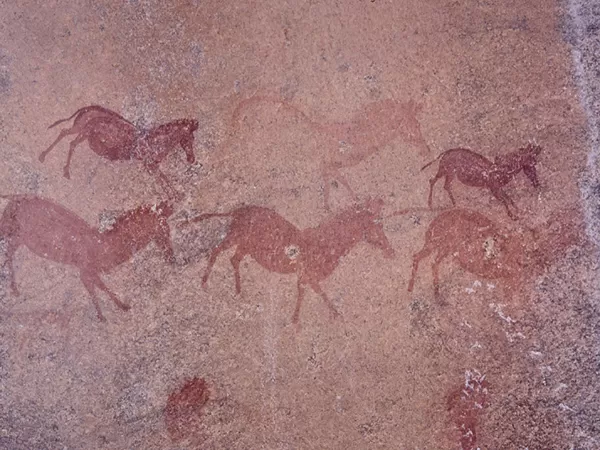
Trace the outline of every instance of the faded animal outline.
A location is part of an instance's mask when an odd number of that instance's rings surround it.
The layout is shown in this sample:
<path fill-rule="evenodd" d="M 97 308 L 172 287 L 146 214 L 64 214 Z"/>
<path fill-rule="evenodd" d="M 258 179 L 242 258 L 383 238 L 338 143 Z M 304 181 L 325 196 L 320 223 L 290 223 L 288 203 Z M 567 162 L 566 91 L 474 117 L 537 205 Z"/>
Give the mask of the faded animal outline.
<path fill-rule="evenodd" d="M 451 189 L 451 184 L 455 177 L 467 186 L 487 188 L 491 191 L 492 195 L 502 203 L 510 217 L 515 219 L 516 215 L 510 210 L 509 205 L 517 211 L 517 206 L 503 188 L 522 170 L 535 188 L 539 187 L 539 181 L 537 175 L 536 165 L 542 149 L 539 145 L 530 144 L 526 146 L 502 156 L 495 157 L 494 163 L 482 155 L 469 149 L 461 148 L 450 149 L 442 153 L 432 161 L 423 166 L 422 171 L 437 161 L 439 161 L 438 171 L 434 177 L 430 179 L 430 186 L 428 200 L 428 206 L 432 208 L 434 187 L 439 179 L 445 178 L 444 187 L 448 194 L 453 206 L 457 205 Z"/>
<path fill-rule="evenodd" d="M 383 250 L 386 257 L 392 258 L 395 253 L 384 233 L 380 218 L 384 202 L 380 199 L 370 199 L 363 203 L 352 206 L 334 215 L 316 227 L 300 230 L 273 210 L 257 206 L 245 206 L 227 213 L 216 213 L 202 214 L 180 224 L 182 226 L 190 222 L 196 222 L 215 217 L 228 217 L 232 219 L 225 239 L 212 250 L 202 281 L 204 288 L 217 258 L 225 250 L 236 246 L 235 254 L 229 259 L 233 267 L 237 294 L 241 294 L 240 262 L 248 254 L 263 267 L 270 271 L 284 274 L 295 273 L 297 277 L 297 286 L 298 292 L 295 309 L 292 318 L 293 324 L 298 322 L 306 284 L 322 298 L 334 317 L 338 314 L 329 298 L 321 288 L 319 283 L 326 279 L 337 267 L 341 258 L 347 254 L 359 241 L 365 241 L 375 247 Z"/>
<path fill-rule="evenodd" d="M 196 119 L 179 119 L 147 129 L 140 129 L 117 113 L 100 106 L 92 105 L 79 109 L 68 118 L 59 120 L 49 126 L 49 129 L 74 118 L 72 127 L 61 130 L 59 135 L 51 145 L 39 155 L 39 161 L 43 163 L 46 157 L 62 139 L 70 135 L 77 135 L 69 144 L 69 150 L 66 163 L 63 170 L 63 177 L 70 179 L 70 165 L 76 147 L 87 140 L 91 150 L 98 155 L 111 161 L 140 160 L 148 172 L 157 176 L 164 190 L 172 197 L 176 197 L 173 187 L 163 172 L 159 170 L 159 165 L 176 146 L 180 145 L 186 153 L 186 159 L 189 164 L 194 164 L 196 159 L 193 149 L 194 133 L 198 128 L 199 124 Z"/>
<path fill-rule="evenodd" d="M 442 262 L 452 256 L 465 271 L 484 278 L 503 280 L 504 288 L 513 295 L 515 289 L 520 289 L 529 278 L 557 260 L 569 246 L 579 244 L 584 238 L 582 226 L 575 218 L 580 217 L 575 208 L 568 208 L 563 210 L 555 211 L 539 229 L 529 229 L 524 233 L 503 229 L 490 219 L 478 212 L 465 209 L 451 209 L 443 212 L 434 218 L 427 229 L 423 248 L 413 255 L 413 265 L 407 291 L 413 291 L 417 273 L 421 261 L 433 254 L 432 272 L 435 298 L 439 298 L 439 269 Z"/>
<path fill-rule="evenodd" d="M 330 183 L 334 180 L 339 181 L 349 192 L 353 200 L 357 202 L 357 197 L 341 170 L 353 167 L 364 161 L 400 136 L 404 137 L 405 141 L 418 146 L 423 156 L 428 156 L 432 153 L 422 134 L 417 116 L 422 110 L 422 105 L 413 100 L 402 102 L 390 99 L 370 103 L 355 111 L 350 120 L 343 122 L 317 123 L 299 108 L 284 100 L 269 96 L 255 95 L 240 102 L 234 111 L 232 124 L 234 128 L 238 127 L 242 116 L 250 106 L 266 102 L 277 104 L 302 118 L 314 130 L 327 139 L 324 145 L 326 154 L 320 162 L 320 168 L 323 185 L 324 204 L 326 209 L 330 210 Z"/>
<path fill-rule="evenodd" d="M 126 212 L 117 217 L 111 230 L 101 233 L 71 211 L 49 200 L 30 195 L 2 195 L 0 197 L 9 200 L 0 219 L 0 237 L 6 241 L 7 247 L 6 256 L 10 279 L 11 289 L 14 295 L 19 295 L 13 264 L 15 254 L 19 247 L 25 246 L 33 253 L 43 258 L 60 263 L 77 267 L 80 272 L 80 279 L 90 296 L 99 320 L 106 321 L 101 309 L 95 292 L 96 288 L 106 293 L 116 306 L 125 311 L 129 310 L 130 306 L 122 301 L 105 285 L 100 276 L 127 261 L 136 253 L 154 241 L 163 252 L 170 262 L 174 261 L 174 254 L 170 238 L 170 228 L 167 220 L 173 212 L 173 208 L 166 202 L 151 206 L 145 205 Z"/>

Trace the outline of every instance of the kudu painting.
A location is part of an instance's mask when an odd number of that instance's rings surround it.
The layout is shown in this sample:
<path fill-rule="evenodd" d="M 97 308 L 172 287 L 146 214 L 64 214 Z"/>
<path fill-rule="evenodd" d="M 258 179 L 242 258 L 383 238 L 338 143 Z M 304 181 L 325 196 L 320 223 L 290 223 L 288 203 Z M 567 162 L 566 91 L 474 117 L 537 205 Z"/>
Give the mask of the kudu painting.
<path fill-rule="evenodd" d="M 421 132 L 421 128 L 417 116 L 422 109 L 421 105 L 412 100 L 404 102 L 389 99 L 370 103 L 355 112 L 348 121 L 340 122 L 321 123 L 314 121 L 300 109 L 285 101 L 273 97 L 256 95 L 240 102 L 233 115 L 233 127 L 239 127 L 239 123 L 252 105 L 267 102 L 274 103 L 307 121 L 310 127 L 322 140 L 320 168 L 323 181 L 323 191 L 325 208 L 330 209 L 330 186 L 332 181 L 337 180 L 344 186 L 356 201 L 356 196 L 344 175 L 341 171 L 359 164 L 399 137 L 417 147 L 424 157 L 430 156 L 430 150 Z"/>
<path fill-rule="evenodd" d="M 430 181 L 428 204 L 432 208 L 434 186 L 439 179 L 445 177 L 444 188 L 447 192 L 454 207 L 457 203 L 451 190 L 452 181 L 456 178 L 467 186 L 486 188 L 504 205 L 509 216 L 513 219 L 517 217 L 508 206 L 517 209 L 516 205 L 503 188 L 522 170 L 536 189 L 539 185 L 536 167 L 542 148 L 537 145 L 530 144 L 506 155 L 496 157 L 493 162 L 481 155 L 468 149 L 458 148 L 445 151 L 434 160 L 424 166 L 421 170 L 425 169 L 435 162 L 439 160 L 438 172 Z"/>
<path fill-rule="evenodd" d="M 73 125 L 62 130 L 56 139 L 39 157 L 40 162 L 44 162 L 45 158 L 64 137 L 71 135 L 77 135 L 70 143 L 67 159 L 63 173 L 64 177 L 70 179 L 70 165 L 76 147 L 87 140 L 90 149 L 98 155 L 111 161 L 139 160 L 150 173 L 155 174 L 163 188 L 171 197 L 175 196 L 174 190 L 168 179 L 159 169 L 159 165 L 177 146 L 181 146 L 185 152 L 188 164 L 194 164 L 196 160 L 193 149 L 194 139 L 194 133 L 198 128 L 198 121 L 191 119 L 180 119 L 148 129 L 141 129 L 115 112 L 99 106 L 92 105 L 77 110 L 71 117 L 57 121 L 48 128 L 52 128 L 74 118 Z"/>
<path fill-rule="evenodd" d="M 409 292 L 413 291 L 420 261 L 434 254 L 432 267 L 434 293 L 437 298 L 440 293 L 440 264 L 448 258 L 452 258 L 466 271 L 486 279 L 500 280 L 504 288 L 513 293 L 519 292 L 528 281 L 562 256 L 569 246 L 579 244 L 582 240 L 583 233 L 581 225 L 575 219 L 580 216 L 574 208 L 555 212 L 540 228 L 519 232 L 503 229 L 487 217 L 475 211 L 463 209 L 453 209 L 440 213 L 430 224 L 425 235 L 425 243 L 422 249 L 413 256 L 413 266 L 408 288 Z"/>
<path fill-rule="evenodd" d="M 277 213 L 264 207 L 252 206 L 243 207 L 228 213 L 218 213 L 202 214 L 190 220 L 195 223 L 213 217 L 227 217 L 232 218 L 226 238 L 212 250 L 202 282 L 205 286 L 216 259 L 221 253 L 232 247 L 237 247 L 230 261 L 234 269 L 236 292 L 241 293 L 240 264 L 245 255 L 249 255 L 267 270 L 283 274 L 296 273 L 298 293 L 292 321 L 297 324 L 306 286 L 310 286 L 325 302 L 333 315 L 338 315 L 332 303 L 320 286 L 320 282 L 326 279 L 337 267 L 341 258 L 349 252 L 358 242 L 364 241 L 384 251 L 384 255 L 389 258 L 394 257 L 394 252 L 384 232 L 381 222 L 383 200 L 369 200 L 361 204 L 353 206 L 337 214 L 317 227 L 300 230 Z"/>
<path fill-rule="evenodd" d="M 96 288 L 105 292 L 114 303 L 122 310 L 129 310 L 130 306 L 119 299 L 102 281 L 101 274 L 106 273 L 130 259 L 132 255 L 143 249 L 152 241 L 164 251 L 166 258 L 170 261 L 175 260 L 170 238 L 170 228 L 167 220 L 173 212 L 172 206 L 165 202 L 152 206 L 142 206 L 124 213 L 117 217 L 112 229 L 102 233 L 91 227 L 83 220 L 67 209 L 49 200 L 29 195 L 10 195 L 0 197 L 9 200 L 0 219 L 0 238 L 6 241 L 6 255 L 12 291 L 15 295 L 19 294 L 14 272 L 13 260 L 19 247 L 24 246 L 40 257 L 77 268 L 82 282 L 89 294 L 100 320 L 105 321 L 95 292 Z"/>

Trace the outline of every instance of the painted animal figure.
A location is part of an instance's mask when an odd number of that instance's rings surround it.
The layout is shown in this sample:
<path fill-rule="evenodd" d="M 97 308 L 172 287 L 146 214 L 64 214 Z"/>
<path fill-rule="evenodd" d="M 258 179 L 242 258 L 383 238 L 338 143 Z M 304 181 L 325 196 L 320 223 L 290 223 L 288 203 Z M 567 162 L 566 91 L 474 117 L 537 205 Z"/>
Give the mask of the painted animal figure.
<path fill-rule="evenodd" d="M 452 209 L 438 215 L 431 223 L 425 235 L 425 243 L 422 249 L 413 256 L 412 274 L 408 286 L 408 291 L 412 292 L 420 262 L 431 254 L 435 255 L 432 265 L 433 281 L 435 297 L 439 296 L 439 266 L 448 257 L 453 257 L 464 270 L 487 279 L 501 279 L 509 291 L 522 287 L 529 278 L 558 259 L 569 246 L 581 242 L 583 234 L 581 224 L 577 222 L 578 213 L 573 209 L 554 213 L 539 231 L 530 230 L 525 234 L 500 229 L 493 221 L 478 212 L 461 209 Z"/>
<path fill-rule="evenodd" d="M 343 211 L 316 227 L 300 230 L 274 211 L 266 208 L 255 206 L 243 207 L 226 214 L 203 214 L 191 220 L 195 222 L 214 217 L 232 217 L 226 238 L 212 251 L 202 282 L 205 287 L 215 261 L 220 254 L 231 247 L 237 247 L 230 261 L 234 269 L 236 292 L 241 293 L 240 262 L 248 254 L 269 271 L 285 274 L 293 273 L 297 275 L 298 294 L 292 322 L 297 323 L 306 286 L 310 286 L 315 292 L 321 296 L 333 314 L 337 314 L 332 304 L 319 285 L 337 268 L 341 257 L 345 256 L 359 241 L 364 241 L 384 251 L 385 256 L 391 258 L 395 254 L 384 233 L 380 218 L 383 205 L 382 200 L 370 200 L 361 205 L 351 207 Z"/>
<path fill-rule="evenodd" d="M 233 113 L 234 127 L 238 125 L 245 111 L 252 105 L 264 102 L 275 103 L 301 117 L 323 138 L 323 155 L 320 165 L 324 189 L 324 202 L 326 209 L 330 208 L 330 185 L 333 180 L 339 181 L 350 193 L 356 201 L 356 196 L 345 177 L 340 171 L 357 165 L 400 136 L 410 143 L 418 147 L 424 156 L 430 155 L 430 150 L 421 132 L 420 124 L 417 117 L 423 106 L 413 101 L 401 102 L 390 99 L 371 103 L 356 111 L 349 121 L 343 122 L 319 123 L 312 120 L 300 109 L 283 100 L 271 97 L 256 95 L 241 102 Z"/>
<path fill-rule="evenodd" d="M 170 229 L 166 219 L 173 213 L 172 207 L 164 201 L 157 206 L 143 206 L 127 212 L 118 217 L 111 230 L 101 233 L 70 211 L 48 200 L 28 195 L 0 196 L 9 200 L 0 220 L 0 237 L 5 240 L 7 247 L 6 257 L 9 270 L 12 290 L 15 295 L 19 293 L 16 283 L 13 265 L 14 254 L 20 246 L 24 246 L 37 255 L 56 262 L 73 266 L 79 269 L 81 280 L 90 295 L 99 319 L 105 321 L 95 292 L 96 288 L 105 292 L 116 305 L 123 310 L 129 310 L 130 306 L 124 303 L 105 285 L 100 276 L 130 259 L 132 255 L 141 250 L 153 241 L 162 249 L 169 260 L 175 260 L 170 238 Z"/>
<path fill-rule="evenodd" d="M 188 163 L 192 164 L 196 161 L 193 149 L 194 133 L 198 128 L 198 121 L 190 119 L 181 119 L 146 130 L 140 129 L 118 114 L 103 107 L 91 105 L 78 110 L 71 117 L 57 121 L 48 128 L 51 128 L 61 123 L 75 118 L 72 127 L 63 129 L 55 141 L 38 157 L 42 163 L 50 151 L 64 138 L 69 135 L 77 135 L 70 144 L 67 159 L 64 169 L 64 177 L 70 178 L 70 166 L 73 154 L 77 146 L 87 140 L 91 150 L 100 156 L 112 161 L 135 160 L 140 160 L 149 172 L 157 175 L 160 183 L 167 192 L 173 193 L 173 189 L 167 178 L 159 169 L 159 164 L 176 146 L 180 145 L 186 153 Z"/>
<path fill-rule="evenodd" d="M 451 190 L 451 184 L 455 177 L 464 184 L 468 186 L 488 188 L 491 192 L 506 208 L 508 215 L 512 218 L 517 218 L 510 209 L 509 205 L 517 209 L 513 201 L 502 188 L 509 182 L 522 170 L 529 179 L 534 187 L 538 188 L 539 184 L 537 176 L 536 165 L 542 149 L 539 145 L 528 144 L 527 146 L 503 156 L 496 157 L 494 162 L 477 153 L 467 149 L 459 148 L 448 150 L 426 165 L 421 170 L 425 169 L 439 159 L 438 172 L 430 181 L 428 204 L 431 209 L 432 205 L 433 188 L 439 179 L 445 177 L 444 188 L 447 192 L 453 205 L 457 205 Z"/>

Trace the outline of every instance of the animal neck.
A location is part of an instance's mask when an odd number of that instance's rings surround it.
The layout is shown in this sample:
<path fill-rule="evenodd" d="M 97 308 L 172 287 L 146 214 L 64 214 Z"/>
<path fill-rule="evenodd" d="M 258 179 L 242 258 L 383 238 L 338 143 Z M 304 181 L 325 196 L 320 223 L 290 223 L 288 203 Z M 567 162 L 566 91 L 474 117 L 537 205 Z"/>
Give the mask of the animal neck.
<path fill-rule="evenodd" d="M 327 255 L 336 260 L 343 256 L 362 239 L 361 217 L 353 209 L 341 213 L 313 230 L 313 239 L 318 239 L 317 245 L 323 249 L 327 248 Z"/>
<path fill-rule="evenodd" d="M 152 231 L 155 227 L 151 215 L 153 213 L 145 208 L 141 208 L 127 213 L 119 217 L 111 230 L 105 233 L 101 233 L 100 245 L 102 250 L 103 258 L 99 261 L 100 265 L 105 271 L 110 269 L 129 260 L 133 255 L 148 245 L 153 237 Z"/>

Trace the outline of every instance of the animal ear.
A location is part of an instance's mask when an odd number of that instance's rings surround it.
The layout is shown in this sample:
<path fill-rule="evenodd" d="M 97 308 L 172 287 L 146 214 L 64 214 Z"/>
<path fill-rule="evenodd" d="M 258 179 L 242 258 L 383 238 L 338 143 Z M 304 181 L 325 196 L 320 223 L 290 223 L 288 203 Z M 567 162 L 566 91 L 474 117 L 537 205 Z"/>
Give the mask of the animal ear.
<path fill-rule="evenodd" d="M 158 210 L 160 215 L 166 217 L 168 217 L 172 215 L 174 211 L 174 209 L 171 204 L 167 201 L 161 201 L 157 206 L 157 210 Z"/>

